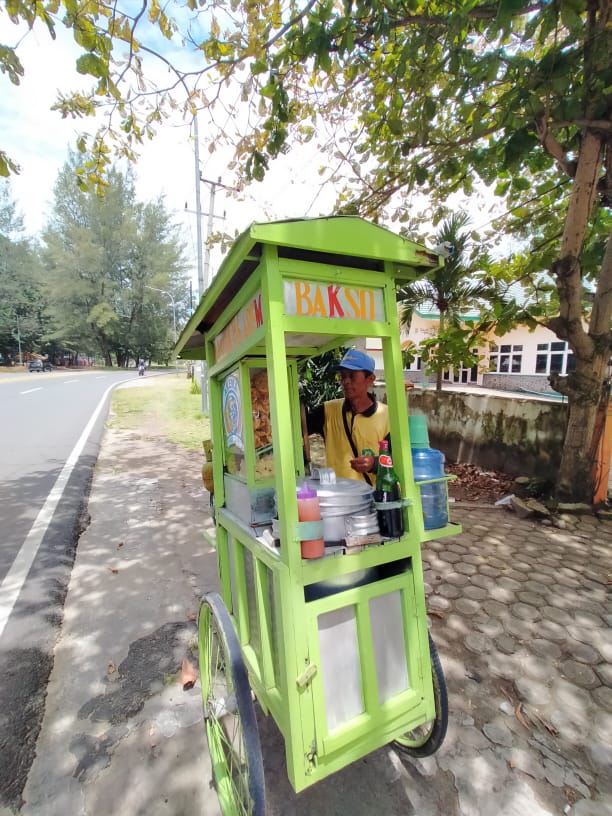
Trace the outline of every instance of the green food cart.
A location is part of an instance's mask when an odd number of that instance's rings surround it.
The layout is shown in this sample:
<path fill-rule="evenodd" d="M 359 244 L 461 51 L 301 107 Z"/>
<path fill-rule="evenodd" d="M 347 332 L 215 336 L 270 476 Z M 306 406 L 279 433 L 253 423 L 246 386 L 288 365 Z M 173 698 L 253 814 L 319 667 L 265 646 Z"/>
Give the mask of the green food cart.
<path fill-rule="evenodd" d="M 460 531 L 454 523 L 433 531 L 424 528 L 419 489 L 413 477 L 396 292 L 399 287 L 435 268 L 441 260 L 423 247 L 360 218 L 346 216 L 254 224 L 237 238 L 178 341 L 177 351 L 183 359 L 206 361 L 213 451 L 215 536 L 221 591 L 203 597 L 198 624 L 200 675 L 214 780 L 223 814 L 265 814 L 263 763 L 253 700 L 275 720 L 285 742 L 287 773 L 296 793 L 389 742 L 415 757 L 433 753 L 445 737 L 448 713 L 444 676 L 427 625 L 420 544 Z M 302 560 L 300 542 L 319 534 L 321 522 L 299 522 L 296 491 L 305 478 L 297 363 L 337 348 L 363 344 L 366 337 L 378 340 L 382 355 L 395 467 L 403 489 L 404 534 L 398 539 L 365 538 L 361 547 L 326 546 L 324 558 Z"/>

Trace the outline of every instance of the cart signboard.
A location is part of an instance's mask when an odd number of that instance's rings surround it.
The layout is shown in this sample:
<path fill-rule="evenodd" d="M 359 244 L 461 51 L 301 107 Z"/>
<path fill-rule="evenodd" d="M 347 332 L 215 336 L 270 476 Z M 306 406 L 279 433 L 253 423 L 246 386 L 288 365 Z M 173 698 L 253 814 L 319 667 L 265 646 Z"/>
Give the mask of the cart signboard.
<path fill-rule="evenodd" d="M 286 280 L 284 284 L 285 315 L 291 315 L 324 318 L 341 318 L 358 320 L 381 321 L 385 320 L 383 290 L 363 287 L 352 287 L 331 283 L 324 284 L 316 281 Z"/>

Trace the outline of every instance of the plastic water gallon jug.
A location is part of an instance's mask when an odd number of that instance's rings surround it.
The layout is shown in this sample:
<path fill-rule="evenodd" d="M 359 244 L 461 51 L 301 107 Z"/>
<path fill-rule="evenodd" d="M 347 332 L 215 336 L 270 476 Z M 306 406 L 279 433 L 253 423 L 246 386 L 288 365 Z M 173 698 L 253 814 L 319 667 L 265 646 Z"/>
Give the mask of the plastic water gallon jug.
<path fill-rule="evenodd" d="M 444 467 L 444 456 L 442 452 L 429 447 L 429 441 L 426 418 L 422 416 L 409 416 L 409 425 L 414 478 L 417 483 L 445 476 Z M 424 519 L 424 528 L 428 530 L 443 527 L 448 523 L 447 487 L 446 480 L 420 485 L 421 500 Z"/>

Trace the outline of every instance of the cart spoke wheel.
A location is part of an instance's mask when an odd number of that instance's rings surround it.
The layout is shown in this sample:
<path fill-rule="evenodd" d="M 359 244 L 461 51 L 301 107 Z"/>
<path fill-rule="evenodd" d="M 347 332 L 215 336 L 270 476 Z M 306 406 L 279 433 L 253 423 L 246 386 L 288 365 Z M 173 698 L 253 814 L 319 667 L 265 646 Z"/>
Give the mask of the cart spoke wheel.
<path fill-rule="evenodd" d="M 424 757 L 435 753 L 442 744 L 446 734 L 448 722 L 448 699 L 445 679 L 437 651 L 433 640 L 429 634 L 429 644 L 435 705 L 435 719 L 407 732 L 393 742 L 394 747 L 400 751 L 414 757 Z"/>
<path fill-rule="evenodd" d="M 206 595 L 201 604 L 198 623 L 199 663 L 206 728 L 215 787 L 224 816 L 265 816 L 265 794 L 263 764 L 257 723 L 247 673 L 231 618 L 220 596 L 214 592 Z"/>

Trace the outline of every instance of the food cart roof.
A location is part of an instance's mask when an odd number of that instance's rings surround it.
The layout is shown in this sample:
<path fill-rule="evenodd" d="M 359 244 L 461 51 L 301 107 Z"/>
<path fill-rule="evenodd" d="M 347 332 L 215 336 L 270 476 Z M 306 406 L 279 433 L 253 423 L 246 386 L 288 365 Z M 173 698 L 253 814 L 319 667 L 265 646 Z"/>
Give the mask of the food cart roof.
<path fill-rule="evenodd" d="M 263 245 L 276 245 L 281 257 L 360 268 L 383 273 L 385 262 L 392 264 L 395 278 L 400 285 L 438 266 L 440 262 L 439 256 L 416 243 L 401 237 L 386 229 L 356 216 L 331 216 L 311 219 L 294 219 L 263 223 L 254 223 L 237 238 L 222 263 L 215 278 L 203 295 L 197 308 L 182 332 L 175 349 L 177 355 L 189 358 L 189 350 L 203 347 L 203 336 L 214 324 L 225 308 L 238 294 L 260 262 Z"/>

